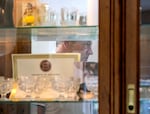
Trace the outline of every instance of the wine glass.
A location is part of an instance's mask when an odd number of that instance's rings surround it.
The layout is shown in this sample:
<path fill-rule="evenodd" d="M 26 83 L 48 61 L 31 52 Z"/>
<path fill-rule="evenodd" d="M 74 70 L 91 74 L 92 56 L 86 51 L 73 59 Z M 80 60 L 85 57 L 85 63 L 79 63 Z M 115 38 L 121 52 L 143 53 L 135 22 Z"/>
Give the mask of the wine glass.
<path fill-rule="evenodd" d="M 89 90 L 94 94 L 94 98 L 98 99 L 98 77 L 96 76 L 92 76 L 90 77 L 86 77 L 85 80 L 86 85 L 88 89 Z"/>
<path fill-rule="evenodd" d="M 47 87 L 49 83 L 47 82 L 49 81 L 48 78 L 49 80 L 48 76 L 35 76 L 36 80 L 35 78 L 35 86 L 34 90 L 35 96 L 36 99 L 40 98 L 41 93 L 46 90 Z"/>
<path fill-rule="evenodd" d="M 34 89 L 35 85 L 35 77 L 33 76 L 20 76 L 19 81 L 18 79 L 19 83 L 18 82 L 20 90 L 23 90 L 24 91 L 26 95 L 25 98 L 30 99 L 32 98 L 32 93 Z"/>
<path fill-rule="evenodd" d="M 63 77 L 56 76 L 54 79 L 52 86 L 55 90 L 59 92 L 59 94 L 58 99 L 61 100 L 65 100 L 67 97 L 67 92 L 69 88 L 70 84 L 70 79 L 69 81 L 68 77 L 65 77 L 61 76 Z"/>
<path fill-rule="evenodd" d="M 10 91 L 11 93 L 11 91 L 13 87 L 13 79 L 11 78 L 5 78 L 1 80 L 0 81 L 0 87 L 1 99 L 0 100 L 9 100 L 6 96 Z"/>
<path fill-rule="evenodd" d="M 81 79 L 72 77 L 71 79 L 70 77 L 70 85 L 68 91 L 68 99 L 71 100 L 77 100 L 78 96 L 77 95 L 77 91 L 79 90 L 80 84 L 80 80 Z"/>

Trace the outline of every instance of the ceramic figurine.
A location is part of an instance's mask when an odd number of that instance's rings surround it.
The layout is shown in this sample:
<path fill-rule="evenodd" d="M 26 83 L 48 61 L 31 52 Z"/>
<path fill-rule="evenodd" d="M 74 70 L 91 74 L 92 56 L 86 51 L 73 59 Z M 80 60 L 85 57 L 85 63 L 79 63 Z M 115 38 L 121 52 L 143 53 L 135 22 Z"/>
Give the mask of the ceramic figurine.
<path fill-rule="evenodd" d="M 27 3 L 27 4 L 24 14 L 23 18 L 22 22 L 23 20 L 23 25 L 26 26 L 33 26 L 35 23 L 35 17 L 33 13 L 33 9 L 34 11 L 32 4 L 31 3 Z"/>

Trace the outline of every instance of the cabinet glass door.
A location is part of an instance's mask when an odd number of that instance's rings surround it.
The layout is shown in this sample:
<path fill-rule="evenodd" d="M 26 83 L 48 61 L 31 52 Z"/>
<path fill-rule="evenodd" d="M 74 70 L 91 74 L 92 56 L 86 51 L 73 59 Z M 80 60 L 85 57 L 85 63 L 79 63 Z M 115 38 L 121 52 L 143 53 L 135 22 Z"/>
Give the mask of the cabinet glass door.
<path fill-rule="evenodd" d="M 141 19 L 140 32 L 140 89 L 139 87 L 140 95 L 140 114 L 149 114 L 150 112 L 150 51 L 149 53 L 150 45 L 150 20 L 149 15 L 150 17 L 150 11 L 149 7 L 150 5 L 149 1 L 143 0 L 141 0 L 141 13 L 140 11 L 141 15 Z"/>

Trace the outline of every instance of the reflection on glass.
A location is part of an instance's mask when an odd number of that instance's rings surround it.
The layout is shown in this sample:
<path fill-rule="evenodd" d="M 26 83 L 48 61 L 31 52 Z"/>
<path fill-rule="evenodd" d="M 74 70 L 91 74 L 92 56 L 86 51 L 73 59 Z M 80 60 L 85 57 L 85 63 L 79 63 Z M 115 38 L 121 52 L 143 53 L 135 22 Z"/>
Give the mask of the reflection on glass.
<path fill-rule="evenodd" d="M 1 32 L 0 37 L 1 42 L 0 43 L 0 48 L 4 46 L 2 54 L 3 52 L 4 58 L 8 60 L 6 62 L 5 60 L 1 58 L 2 63 L 0 69 L 2 68 L 5 70 L 1 70 L 2 75 L 4 75 L 3 71 L 7 73 L 8 69 L 11 69 L 11 62 L 10 58 L 12 53 L 33 53 L 34 51 L 31 52 L 31 47 L 35 50 L 36 48 L 36 53 L 40 54 L 43 53 L 55 53 L 56 45 L 57 40 L 73 41 L 74 46 L 75 50 L 70 52 L 78 52 L 82 54 L 87 54 L 83 56 L 82 55 L 82 60 L 91 61 L 98 61 L 98 48 L 97 27 L 87 27 L 81 26 L 83 27 L 61 27 L 40 28 L 34 28 L 33 30 L 26 28 L 22 28 L 18 30 L 13 34 L 10 32 L 11 30 L 7 32 L 6 30 Z M 96 111 L 98 111 L 98 102 L 97 100 L 97 105 L 94 105 L 93 101 L 89 102 L 88 103 L 83 101 L 85 103 L 76 102 L 68 103 L 62 103 L 62 107 L 66 108 L 68 109 L 61 111 L 64 112 L 69 109 L 72 112 L 68 114 L 73 114 L 76 110 L 76 114 L 78 114 L 81 112 L 85 111 L 86 114 L 92 114 L 93 112 L 92 111 L 94 110 L 94 114 L 96 114 Z M 35 88 L 38 89 L 36 92 L 40 92 L 41 88 L 39 83 L 41 81 L 31 81 L 32 79 L 30 75 L 30 79 L 28 76 L 18 76 L 24 78 L 20 80 L 19 81 L 19 88 L 22 90 L 23 96 L 25 92 L 26 94 L 26 98 L 30 100 L 31 100 L 32 97 L 34 101 L 35 100 L 34 98 L 39 96 L 33 96 L 31 95 L 35 95 Z M 70 99 L 68 100 L 74 101 L 71 99 L 77 99 L 75 98 L 74 98 L 76 94 L 76 89 L 78 89 L 78 85 L 80 81 L 78 82 L 73 84 L 69 82 L 69 89 L 64 89 L 67 93 L 66 97 L 62 90 L 60 95 L 61 99 L 65 100 Z M 58 86 L 63 85 L 65 88 L 65 84 L 59 83 L 56 83 Z M 37 88 L 35 87 L 33 82 L 37 82 Z M 14 49 L 10 47 L 12 43 L 15 50 L 11 50 Z M 7 64 L 7 69 L 2 67 Z M 73 37 L 69 38 L 70 34 L 73 34 Z M 32 46 L 36 41 L 37 45 Z M 10 54 L 8 55 L 7 53 L 9 49 Z M 50 45 L 49 45 L 52 41 L 53 43 L 54 44 Z M 87 107 L 91 107 L 87 110 L 86 112 Z M 30 38 L 31 36 L 34 40 L 34 41 Z M 80 47 L 79 44 L 83 44 Z M 77 72 L 78 75 L 81 72 Z M 89 42 L 91 40 L 92 44 Z M 72 94 L 67 94 L 71 92 Z M 50 51 L 48 50 L 52 50 L 52 52 Z M 66 66 L 64 65 L 64 67 L 68 67 Z M 66 85 L 68 85 L 68 81 Z M 45 105 L 45 103 L 42 104 Z M 10 40 L 7 39 L 9 38 Z M 71 49 L 74 47 L 70 48 Z"/>

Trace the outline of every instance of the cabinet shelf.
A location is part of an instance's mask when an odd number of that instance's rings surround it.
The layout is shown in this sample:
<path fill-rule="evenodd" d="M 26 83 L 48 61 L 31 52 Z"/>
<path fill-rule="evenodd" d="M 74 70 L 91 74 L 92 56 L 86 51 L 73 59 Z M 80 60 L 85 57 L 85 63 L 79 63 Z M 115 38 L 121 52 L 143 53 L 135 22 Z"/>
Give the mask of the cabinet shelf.
<path fill-rule="evenodd" d="M 81 101 L 33 101 L 29 100 L 25 101 L 11 101 L 7 100 L 5 101 L 0 101 L 0 103 L 84 103 L 82 102 L 87 103 L 97 103 L 100 101 L 96 100 L 91 100 L 87 101 L 89 100 L 85 101 L 87 100 Z"/>
<path fill-rule="evenodd" d="M 99 29 L 98 31 L 98 26 L 63 26 L 57 27 L 58 26 L 54 27 L 26 27 L 10 28 L 5 28 L 1 29 L 0 27 L 0 38 L 1 36 L 4 40 L 6 38 L 4 37 L 9 31 L 9 34 L 7 35 L 14 36 L 18 34 L 22 36 L 23 37 L 27 35 L 32 36 L 30 37 L 34 39 L 32 40 L 41 41 L 49 41 L 55 40 L 53 41 L 60 40 L 82 40 L 96 40 L 98 37 Z"/>

